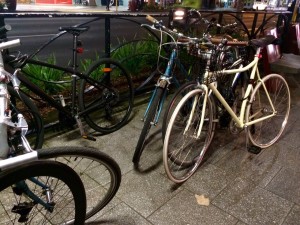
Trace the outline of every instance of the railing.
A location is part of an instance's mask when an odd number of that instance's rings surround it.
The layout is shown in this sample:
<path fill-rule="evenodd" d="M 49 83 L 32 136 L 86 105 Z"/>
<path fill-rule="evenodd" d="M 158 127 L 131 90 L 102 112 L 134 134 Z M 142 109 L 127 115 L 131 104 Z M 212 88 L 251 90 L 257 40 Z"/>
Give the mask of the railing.
<path fill-rule="evenodd" d="M 106 56 L 110 56 L 111 48 L 111 19 L 120 19 L 129 21 L 133 23 L 140 24 L 135 18 L 140 17 L 144 17 L 149 14 L 155 17 L 164 17 L 169 21 L 169 25 L 172 25 L 174 11 L 178 9 L 173 9 L 168 12 L 128 12 L 99 12 L 95 7 L 95 11 L 83 12 L 73 12 L 44 11 L 40 12 L 36 11 L 29 11 L 1 12 L 0 19 L 0 26 L 5 24 L 4 18 L 43 17 L 97 17 L 92 21 L 103 19 L 105 20 L 104 35 L 105 33 L 105 52 Z M 247 11 L 239 12 L 235 11 L 207 10 L 199 10 L 204 17 L 217 17 L 218 23 L 223 24 L 227 22 L 237 21 L 240 25 L 249 40 L 256 37 L 270 26 L 280 28 L 287 32 L 288 24 L 288 16 L 291 12 L 283 11 Z"/>

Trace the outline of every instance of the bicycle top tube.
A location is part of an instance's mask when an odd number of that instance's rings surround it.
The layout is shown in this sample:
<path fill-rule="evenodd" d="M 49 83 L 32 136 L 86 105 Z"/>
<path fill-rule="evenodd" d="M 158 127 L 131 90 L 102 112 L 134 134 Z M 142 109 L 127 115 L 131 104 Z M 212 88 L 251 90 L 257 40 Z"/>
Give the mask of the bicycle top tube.
<path fill-rule="evenodd" d="M 254 55 L 254 59 L 247 65 L 244 67 L 236 69 L 231 69 L 227 70 L 225 69 L 219 72 L 223 74 L 232 74 L 249 70 L 249 69 L 254 67 L 258 62 L 261 57 L 261 49 L 265 47 L 270 44 L 277 44 L 277 39 L 272 35 L 268 35 L 264 37 L 259 39 L 253 39 L 248 42 L 249 47 L 250 46 L 254 46 L 256 49 L 256 54 Z M 239 58 L 238 60 L 240 60 Z"/>

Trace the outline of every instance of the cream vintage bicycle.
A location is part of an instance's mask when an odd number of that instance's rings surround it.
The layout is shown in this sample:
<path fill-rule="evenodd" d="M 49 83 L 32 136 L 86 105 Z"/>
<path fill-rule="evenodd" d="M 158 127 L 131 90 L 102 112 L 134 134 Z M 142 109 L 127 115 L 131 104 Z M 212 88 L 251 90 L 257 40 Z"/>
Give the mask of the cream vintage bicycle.
<path fill-rule="evenodd" d="M 180 183 L 185 181 L 194 173 L 201 163 L 213 137 L 215 123 L 219 121 L 215 116 L 217 101 L 227 110 L 232 119 L 234 126 L 238 129 L 245 129 L 247 135 L 255 148 L 259 150 L 270 146 L 278 140 L 287 124 L 290 108 L 290 93 L 288 85 L 284 78 L 278 74 L 270 74 L 265 76 L 261 76 L 258 69 L 258 63 L 261 56 L 261 50 L 266 46 L 275 42 L 275 36 L 269 35 L 262 38 L 249 41 L 248 45 L 254 47 L 256 50 L 253 60 L 245 66 L 241 66 L 243 61 L 241 58 L 234 62 L 232 69 L 214 71 L 210 65 L 216 57 L 215 53 L 216 45 L 209 43 L 203 43 L 202 49 L 206 49 L 198 54 L 204 54 L 208 59 L 205 72 L 204 79 L 194 88 L 185 95 L 174 110 L 168 125 L 164 141 L 163 150 L 163 160 L 166 173 L 171 180 L 176 183 Z M 234 109 L 230 103 L 226 101 L 218 89 L 217 84 L 218 77 L 222 77 L 231 75 L 237 77 L 238 74 L 249 71 L 250 72 L 248 84 L 243 92 L 238 110 Z"/>

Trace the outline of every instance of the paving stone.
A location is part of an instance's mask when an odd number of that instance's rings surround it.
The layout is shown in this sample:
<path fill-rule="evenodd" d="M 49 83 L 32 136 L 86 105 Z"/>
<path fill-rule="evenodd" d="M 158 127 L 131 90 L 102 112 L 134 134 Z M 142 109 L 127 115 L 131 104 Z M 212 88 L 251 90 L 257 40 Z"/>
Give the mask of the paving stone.
<path fill-rule="evenodd" d="M 234 216 L 243 222 L 250 225 L 255 224 L 259 225 L 282 224 L 282 223 L 290 210 L 293 204 L 290 202 L 268 191 L 256 186 L 256 184 L 238 178 L 230 185 L 224 189 L 222 193 L 213 200 L 211 203 L 222 209 L 228 213 Z"/>
<path fill-rule="evenodd" d="M 204 195 L 210 198 L 213 198 L 221 192 L 227 185 L 229 181 L 229 180 L 226 179 L 226 173 L 221 169 L 211 164 L 204 164 L 204 165 L 200 167 L 196 173 L 189 179 L 184 183 L 183 187 L 191 191 L 196 194 L 200 195 Z"/>
<path fill-rule="evenodd" d="M 186 190 L 183 190 L 160 208 L 148 218 L 153 224 L 158 225 L 201 225 L 219 225 L 236 224 L 237 219 L 223 211 L 211 204 L 208 206 L 199 205 L 196 200 L 195 193 L 190 192 Z"/>
<path fill-rule="evenodd" d="M 104 214 L 100 217 L 96 217 L 91 220 L 86 224 L 101 225 L 149 225 L 153 225 L 149 222 L 143 217 L 131 208 L 124 203 L 122 203 L 117 206 Z"/>
<path fill-rule="evenodd" d="M 300 178 L 299 180 L 300 174 L 300 170 L 299 166 L 295 168 L 282 168 L 279 172 L 267 186 L 266 188 L 270 191 L 279 196 L 297 204 L 300 205 Z"/>
<path fill-rule="evenodd" d="M 123 176 L 123 180 L 120 188 L 117 194 L 118 197 L 132 208 L 145 217 L 147 217 L 159 208 L 166 202 L 174 196 L 181 189 L 172 189 L 173 183 L 163 176 L 157 172 L 153 172 L 141 175 L 142 174 L 132 171 Z"/>
<path fill-rule="evenodd" d="M 298 205 L 294 205 L 292 209 L 284 222 L 283 225 L 299 225 L 300 219 L 300 206 Z"/>

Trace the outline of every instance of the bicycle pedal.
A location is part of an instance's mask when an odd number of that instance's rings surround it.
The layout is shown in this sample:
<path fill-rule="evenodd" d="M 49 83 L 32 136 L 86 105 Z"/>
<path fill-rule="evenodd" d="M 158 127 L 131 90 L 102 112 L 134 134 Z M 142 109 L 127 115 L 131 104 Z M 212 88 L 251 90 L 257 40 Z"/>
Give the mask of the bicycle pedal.
<path fill-rule="evenodd" d="M 251 145 L 253 146 L 249 146 L 248 148 L 248 152 L 255 154 L 259 154 L 261 151 L 263 149 L 257 146 Z"/>
<path fill-rule="evenodd" d="M 82 138 L 93 141 L 96 141 L 96 138 L 92 137 L 94 136 L 88 135 L 82 135 Z"/>

